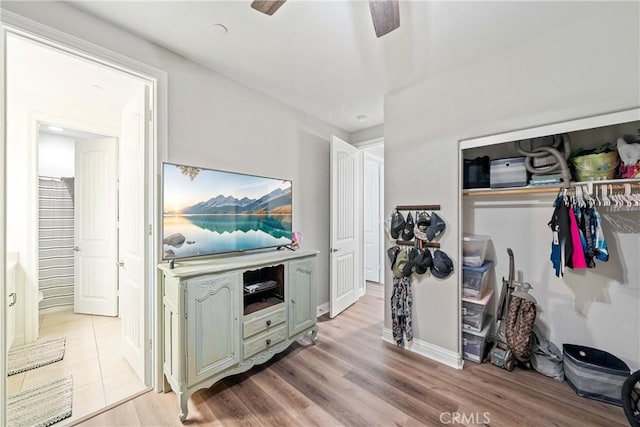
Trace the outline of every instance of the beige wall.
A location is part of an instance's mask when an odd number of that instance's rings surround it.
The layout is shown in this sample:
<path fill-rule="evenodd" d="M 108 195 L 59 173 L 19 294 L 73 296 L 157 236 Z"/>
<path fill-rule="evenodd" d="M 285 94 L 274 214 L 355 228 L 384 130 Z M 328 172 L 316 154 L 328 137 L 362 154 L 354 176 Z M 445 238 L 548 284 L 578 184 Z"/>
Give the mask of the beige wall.
<path fill-rule="evenodd" d="M 458 141 L 475 137 L 636 107 L 640 104 L 640 28 L 638 3 L 616 3 L 610 5 L 606 12 L 561 28 L 474 63 L 461 67 L 385 97 L 385 211 L 389 212 L 396 204 L 442 204 L 442 215 L 448 227 L 441 241 L 443 249 L 458 263 L 460 231 L 458 226 L 459 190 Z M 414 281 L 414 328 L 416 338 L 452 353 L 459 352 L 459 315 L 458 270 L 445 281 L 429 277 Z M 387 292 L 391 284 L 391 274 L 387 265 L 386 272 Z M 388 307 L 385 314 L 385 327 L 390 327 L 390 315 Z M 632 287 L 639 288 L 638 277 L 630 278 Z"/>

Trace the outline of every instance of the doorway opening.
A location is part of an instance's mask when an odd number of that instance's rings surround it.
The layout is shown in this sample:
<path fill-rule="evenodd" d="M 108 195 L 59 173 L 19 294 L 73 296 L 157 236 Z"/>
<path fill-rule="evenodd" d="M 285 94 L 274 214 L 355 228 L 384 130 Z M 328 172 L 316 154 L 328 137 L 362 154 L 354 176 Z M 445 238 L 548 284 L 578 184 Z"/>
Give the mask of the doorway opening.
<path fill-rule="evenodd" d="M 384 216 L 383 212 L 384 200 L 384 151 L 382 138 L 357 144 L 350 144 L 333 135 L 331 141 L 331 164 L 330 237 L 330 287 L 329 314 L 332 319 L 355 302 L 367 292 L 367 283 L 382 283 L 384 279 Z"/>
<path fill-rule="evenodd" d="M 7 317 L 6 349 L 10 352 L 21 346 L 64 337 L 64 357 L 60 360 L 5 377 L 7 402 L 19 393 L 34 389 L 69 375 L 73 376 L 72 422 L 148 388 L 151 383 L 151 292 L 149 284 L 154 260 L 152 223 L 154 197 L 153 179 L 149 180 L 149 170 L 155 170 L 156 143 L 153 118 L 155 82 L 86 58 L 37 40 L 8 32 L 6 36 L 6 231 L 7 260 L 12 262 L 15 308 Z"/>

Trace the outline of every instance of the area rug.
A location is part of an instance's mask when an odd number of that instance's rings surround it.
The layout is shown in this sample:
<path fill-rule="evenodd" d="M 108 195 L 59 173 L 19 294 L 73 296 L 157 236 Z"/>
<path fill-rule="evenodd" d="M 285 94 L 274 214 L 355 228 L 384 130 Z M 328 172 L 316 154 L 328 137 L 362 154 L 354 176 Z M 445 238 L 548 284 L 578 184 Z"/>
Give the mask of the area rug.
<path fill-rule="evenodd" d="M 43 340 L 39 340 L 33 343 L 28 344 L 11 348 L 8 353 L 8 364 L 7 375 L 10 376 L 15 374 L 33 369 L 62 360 L 64 356 L 65 348 L 65 337 Z"/>
<path fill-rule="evenodd" d="M 72 412 L 72 401 L 73 397 L 72 384 L 72 375 L 63 378 L 36 388 L 24 391 L 9 397 L 7 403 L 7 417 L 8 427 L 20 427 L 29 426 L 46 427 L 58 422 L 71 416 Z"/>

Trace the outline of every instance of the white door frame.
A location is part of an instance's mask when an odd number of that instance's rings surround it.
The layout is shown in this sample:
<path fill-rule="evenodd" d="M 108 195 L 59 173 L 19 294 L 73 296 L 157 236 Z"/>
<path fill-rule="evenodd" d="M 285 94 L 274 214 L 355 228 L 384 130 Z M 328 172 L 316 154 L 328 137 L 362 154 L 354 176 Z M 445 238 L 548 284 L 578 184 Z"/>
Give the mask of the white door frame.
<path fill-rule="evenodd" d="M 28 128 L 29 132 L 26 143 L 27 143 L 28 162 L 27 166 L 28 206 L 25 219 L 27 223 L 33 225 L 37 224 L 39 203 L 38 198 L 38 178 L 39 158 L 38 141 L 40 125 L 44 123 L 49 124 L 55 124 L 62 127 L 111 137 L 118 137 L 118 130 L 92 123 L 80 121 L 66 117 L 36 112 L 28 112 Z M 38 304 L 38 283 L 29 286 L 25 284 L 24 288 L 25 308 L 25 341 L 30 342 L 37 339 L 39 333 Z M 27 258 L 22 266 L 25 267 L 25 281 L 28 277 L 37 278 L 39 266 L 38 261 L 39 242 L 38 237 L 38 227 L 30 227 L 29 244 L 31 251 L 27 252 Z"/>
<path fill-rule="evenodd" d="M 166 72 L 138 61 L 8 11 L 4 10 L 0 16 L 0 69 L 6 70 L 6 39 L 8 34 L 18 35 L 85 59 L 145 80 L 151 88 L 152 119 L 153 123 L 147 152 L 149 165 L 145 186 L 147 195 L 148 224 L 151 234 L 147 247 L 149 263 L 147 274 L 148 280 L 146 284 L 150 298 L 146 303 L 146 319 L 148 335 L 146 339 L 153 345 L 148 363 L 152 368 L 150 378 L 145 378 L 145 383 L 154 387 L 156 391 L 160 391 L 163 383 L 161 360 L 156 356 L 160 355 L 163 343 L 159 328 L 161 312 L 158 308 L 160 304 L 159 288 L 151 284 L 160 282 L 158 272 L 155 267 L 160 259 L 160 205 L 158 196 L 161 184 L 159 179 L 161 162 L 167 159 L 168 143 L 168 76 Z M 0 199 L 0 275 L 0 288 L 5 289 L 6 230 L 5 177 L 6 167 L 6 128 L 7 122 L 6 107 L 2 101 L 0 109 L 3 130 L 0 136 L 0 182 L 3 190 Z M 2 323 L 0 330 L 0 425 L 6 425 L 6 311 L 4 307 L 7 302 L 4 292 L 0 292 L 0 319 Z M 0 84 L 0 94 L 4 101 L 6 93 L 6 72 Z"/>
<path fill-rule="evenodd" d="M 366 183 L 365 175 L 366 171 L 366 159 L 376 162 L 379 172 L 377 185 L 378 191 L 378 216 L 379 220 L 378 227 L 378 255 L 377 253 L 379 271 L 377 283 L 384 284 L 384 209 L 384 158 L 373 154 L 364 149 L 363 154 L 363 163 L 362 167 L 363 181 L 362 179 L 363 188 L 362 192 L 363 196 L 363 205 L 361 211 L 363 215 L 363 230 L 366 212 L 365 199 L 367 193 L 364 187 Z M 365 269 L 365 278 L 366 276 L 366 249 L 363 249 L 363 265 Z M 364 231 L 363 231 L 363 244 L 367 245 Z"/>
<path fill-rule="evenodd" d="M 381 270 L 380 274 L 381 284 L 384 284 L 385 251 L 384 228 L 384 220 L 385 216 L 384 209 L 384 159 L 383 157 L 382 172 L 382 181 L 380 187 L 380 216 L 381 220 L 380 227 L 380 233 L 381 239 L 380 250 Z M 379 137 L 352 144 L 352 145 L 361 150 L 385 144 L 384 143 L 384 137 Z M 362 237 L 364 234 L 364 190 L 363 186 L 364 179 L 362 179 L 360 192 L 361 196 L 359 201 L 361 208 L 361 215 L 360 224 Z M 363 237 L 361 252 L 362 256 L 363 278 L 364 276 L 364 239 Z M 360 170 L 362 175 L 364 174 L 364 156 L 361 156 L 361 162 L 362 162 Z M 361 291 L 361 296 L 366 292 L 366 280 L 363 280 L 363 287 Z"/>

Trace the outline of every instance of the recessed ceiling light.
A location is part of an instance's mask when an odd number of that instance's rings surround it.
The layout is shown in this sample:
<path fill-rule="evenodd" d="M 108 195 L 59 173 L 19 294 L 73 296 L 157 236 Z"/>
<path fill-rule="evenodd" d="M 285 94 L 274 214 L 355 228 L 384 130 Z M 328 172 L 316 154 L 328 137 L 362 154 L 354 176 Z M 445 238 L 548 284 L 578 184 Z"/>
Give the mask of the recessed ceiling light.
<path fill-rule="evenodd" d="M 60 127 L 56 126 L 48 126 L 48 129 L 52 131 L 60 132 L 64 131 L 64 129 Z"/>
<path fill-rule="evenodd" d="M 92 88 L 98 91 L 103 91 L 104 89 L 105 88 L 99 85 L 92 85 Z"/>
<path fill-rule="evenodd" d="M 217 33 L 222 34 L 226 34 L 228 33 L 228 29 L 225 25 L 218 23 L 213 25 L 213 28 Z"/>
<path fill-rule="evenodd" d="M 365 115 L 358 115 L 357 118 L 359 121 L 365 121 L 367 118 L 367 116 Z"/>

